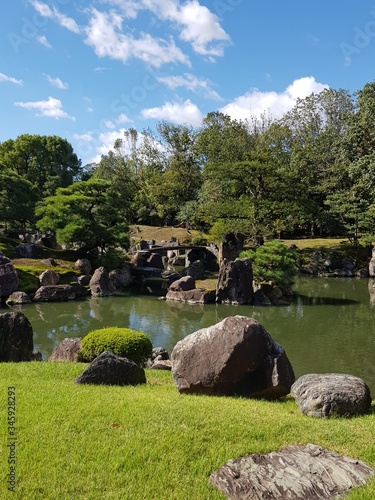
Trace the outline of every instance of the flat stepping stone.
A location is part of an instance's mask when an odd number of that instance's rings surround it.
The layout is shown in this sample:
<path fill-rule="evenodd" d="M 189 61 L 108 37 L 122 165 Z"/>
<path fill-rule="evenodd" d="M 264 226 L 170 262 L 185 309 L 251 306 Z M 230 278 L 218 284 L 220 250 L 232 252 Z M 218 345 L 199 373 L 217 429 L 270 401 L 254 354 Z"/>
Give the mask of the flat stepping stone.
<path fill-rule="evenodd" d="M 283 499 L 294 500 L 319 500 L 345 497 L 348 492 L 354 488 L 363 485 L 371 479 L 375 471 L 363 462 L 343 456 L 313 444 L 309 444 L 302 446 L 288 446 L 277 452 L 272 452 L 268 454 L 253 454 L 229 461 L 219 469 L 211 474 L 210 479 L 214 486 L 220 489 L 228 499 L 233 500 Z"/>
<path fill-rule="evenodd" d="M 294 398 L 302 413 L 314 417 L 327 418 L 333 416 L 337 416 L 348 417 L 363 414 L 369 411 L 371 406 L 371 396 L 369 388 L 362 379 L 351 375 L 343 374 L 327 373 L 329 374 L 308 374 L 301 377 L 291 386 L 291 394 Z"/>

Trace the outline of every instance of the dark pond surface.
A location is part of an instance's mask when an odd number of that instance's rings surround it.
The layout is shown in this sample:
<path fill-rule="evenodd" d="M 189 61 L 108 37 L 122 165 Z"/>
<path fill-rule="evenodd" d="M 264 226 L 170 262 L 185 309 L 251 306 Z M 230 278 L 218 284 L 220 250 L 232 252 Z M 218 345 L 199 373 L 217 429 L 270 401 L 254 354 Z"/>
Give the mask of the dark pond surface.
<path fill-rule="evenodd" d="M 300 278 L 296 285 L 292 303 L 288 306 L 270 307 L 209 305 L 191 305 L 160 300 L 157 295 L 129 295 L 107 298 L 93 298 L 78 302 L 32 304 L 22 308 L 33 326 L 35 347 L 47 358 L 55 346 L 66 337 L 82 337 L 93 329 L 109 326 L 129 327 L 147 333 L 155 347 L 163 346 L 170 352 L 178 340 L 199 329 L 214 324 L 231 315 L 242 315 L 253 317 L 263 325 L 275 340 L 283 346 L 291 362 L 297 378 L 302 374 L 330 372 L 349 373 L 363 378 L 370 387 L 373 397 L 375 397 L 375 299 L 371 299 L 372 282 L 366 279 L 324 278 Z"/>

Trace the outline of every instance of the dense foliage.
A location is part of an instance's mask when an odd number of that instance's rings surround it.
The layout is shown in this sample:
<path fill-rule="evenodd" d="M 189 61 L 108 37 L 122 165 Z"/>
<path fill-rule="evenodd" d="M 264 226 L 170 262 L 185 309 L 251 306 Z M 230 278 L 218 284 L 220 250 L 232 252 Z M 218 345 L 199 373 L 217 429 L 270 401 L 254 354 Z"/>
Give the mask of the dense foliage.
<path fill-rule="evenodd" d="M 114 239 L 113 235 L 122 226 L 121 235 L 125 234 L 127 224 L 172 225 L 183 223 L 189 228 L 211 233 L 211 239 L 217 242 L 225 240 L 229 234 L 241 241 L 304 236 L 346 236 L 355 242 L 360 238 L 374 239 L 375 207 L 375 81 L 353 95 L 344 90 L 327 89 L 297 101 L 294 107 L 278 121 L 266 115 L 246 121 L 236 120 L 220 112 L 209 112 L 199 129 L 165 122 L 157 123 L 155 131 L 128 129 L 101 160 L 82 169 L 68 141 L 55 136 L 23 135 L 0 144 L 1 217 L 9 229 L 37 225 L 40 229 L 57 231 L 60 242 L 67 244 L 110 247 L 124 241 L 122 236 Z M 99 196 L 100 202 L 91 209 L 87 181 L 108 183 Z M 82 211 L 73 198 L 84 200 Z M 112 212 L 104 199 L 112 200 Z"/>
<path fill-rule="evenodd" d="M 144 363 L 147 359 L 151 357 L 152 351 L 152 343 L 144 333 L 126 328 L 110 327 L 94 330 L 89 333 L 82 339 L 81 348 L 79 354 L 79 361 L 90 362 L 105 351 L 109 351 L 119 356 L 128 358 L 138 364 Z"/>
<path fill-rule="evenodd" d="M 253 270 L 254 280 L 258 283 L 267 282 L 271 282 L 275 285 L 285 289 L 290 288 L 294 283 L 297 273 L 297 255 L 295 250 L 277 240 L 267 242 L 255 250 L 248 250 L 241 252 L 240 258 L 249 257 L 253 259 Z"/>

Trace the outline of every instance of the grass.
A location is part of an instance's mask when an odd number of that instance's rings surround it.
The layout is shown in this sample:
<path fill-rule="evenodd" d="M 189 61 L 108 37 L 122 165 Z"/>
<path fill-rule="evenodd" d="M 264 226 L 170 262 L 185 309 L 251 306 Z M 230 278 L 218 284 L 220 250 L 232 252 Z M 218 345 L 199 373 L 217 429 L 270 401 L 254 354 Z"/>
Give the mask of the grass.
<path fill-rule="evenodd" d="M 228 460 L 250 453 L 266 453 L 291 444 L 313 443 L 366 462 L 375 468 L 375 408 L 370 415 L 349 419 L 320 420 L 302 415 L 292 399 L 275 402 L 228 398 L 180 395 L 173 384 L 170 372 L 146 371 L 147 385 L 127 387 L 75 385 L 73 381 L 86 365 L 75 363 L 33 363 L 0 363 L 0 377 L 3 386 L 0 419 L 1 438 L 0 447 L 0 498 L 8 498 L 6 476 L 8 469 L 6 390 L 8 386 L 16 386 L 17 440 L 17 482 L 15 499 L 169 499 L 174 500 L 199 499 L 206 500 L 224 498 L 209 482 L 209 475 Z M 375 479 L 370 484 L 351 493 L 349 499 L 375 499 Z"/>
<path fill-rule="evenodd" d="M 184 228 L 169 226 L 157 227 L 151 226 L 139 225 L 137 226 L 132 226 L 130 234 L 131 238 L 138 242 L 141 238 L 146 241 L 150 240 L 154 240 L 159 243 L 163 241 L 167 242 L 173 237 L 177 238 L 181 244 L 189 244 L 192 238 L 200 236 L 207 237 L 207 236 L 195 230 L 189 230 L 189 232 Z M 135 227 L 139 227 L 139 231 L 135 231 Z"/>

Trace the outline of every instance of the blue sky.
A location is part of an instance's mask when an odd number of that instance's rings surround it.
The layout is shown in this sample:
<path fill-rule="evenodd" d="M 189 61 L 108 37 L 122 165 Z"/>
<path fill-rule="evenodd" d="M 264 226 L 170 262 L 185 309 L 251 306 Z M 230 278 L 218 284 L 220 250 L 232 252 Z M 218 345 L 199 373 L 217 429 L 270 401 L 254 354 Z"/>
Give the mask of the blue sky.
<path fill-rule="evenodd" d="M 116 137 L 121 137 L 125 129 L 133 127 L 140 131 L 163 119 L 177 123 L 198 126 L 207 112 L 220 110 L 239 120 L 268 111 L 277 118 L 291 108 L 297 99 L 329 87 L 354 92 L 375 79 L 375 1 L 333 0 L 306 2 L 299 0 L 257 2 L 248 0 L 97 0 L 89 2 L 82 0 L 14 0 L 3 4 L 0 22 L 1 43 L 0 76 L 1 141 L 23 134 L 59 135 L 71 143 L 83 164 L 100 159 L 111 148 Z"/>

